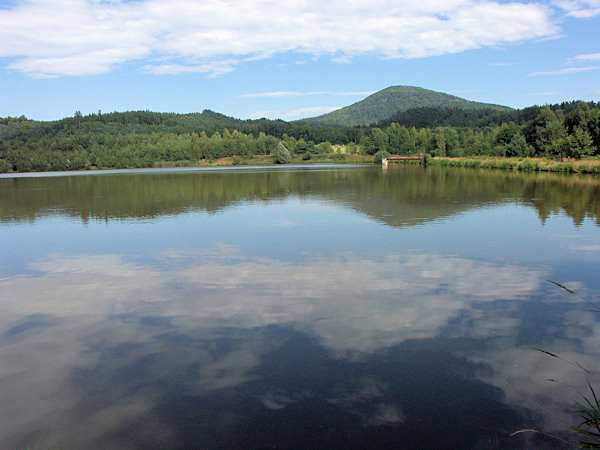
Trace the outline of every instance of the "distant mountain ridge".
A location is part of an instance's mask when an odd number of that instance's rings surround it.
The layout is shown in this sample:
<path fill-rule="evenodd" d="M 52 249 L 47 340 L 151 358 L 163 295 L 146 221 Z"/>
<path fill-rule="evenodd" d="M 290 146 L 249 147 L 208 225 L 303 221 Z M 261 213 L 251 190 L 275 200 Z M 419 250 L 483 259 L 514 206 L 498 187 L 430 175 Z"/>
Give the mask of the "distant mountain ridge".
<path fill-rule="evenodd" d="M 506 106 L 471 101 L 452 95 L 412 86 L 392 86 L 375 93 L 358 102 L 351 105 L 317 117 L 303 119 L 308 123 L 324 125 L 350 126 L 359 125 L 370 125 L 387 119 L 395 114 L 415 108 L 432 107 L 449 107 L 467 109 L 512 110 Z"/>

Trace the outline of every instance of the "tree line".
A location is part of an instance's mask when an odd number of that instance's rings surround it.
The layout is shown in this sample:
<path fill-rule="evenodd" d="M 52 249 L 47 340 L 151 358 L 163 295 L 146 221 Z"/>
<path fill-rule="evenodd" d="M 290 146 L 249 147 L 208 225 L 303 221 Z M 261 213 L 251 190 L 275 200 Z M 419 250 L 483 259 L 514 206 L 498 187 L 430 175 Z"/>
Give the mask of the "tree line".
<path fill-rule="evenodd" d="M 396 154 L 428 153 L 434 156 L 532 156 L 581 158 L 600 154 L 600 103 L 578 101 L 552 105 L 536 106 L 519 110 L 464 110 L 453 108 L 418 108 L 397 114 L 387 120 L 371 126 L 339 127 L 308 124 L 304 121 L 287 122 L 280 120 L 239 120 L 210 111 L 192 114 L 159 113 L 140 111 L 89 114 L 85 116 L 78 112 L 63 120 L 45 122 L 29 120 L 24 117 L 0 118 L 0 172 L 16 172 L 102 168 L 152 167 L 163 162 L 194 163 L 198 161 L 235 156 L 271 155 L 276 159 L 281 157 L 280 143 L 291 154 L 280 161 L 288 161 L 294 154 L 308 160 L 319 153 L 332 153 L 332 144 L 345 145 L 350 153 L 356 152 L 371 155 L 381 152 Z"/>
<path fill-rule="evenodd" d="M 404 154 L 421 151 L 437 156 L 459 157 L 464 156 L 480 156 L 578 158 L 600 155 L 600 106 L 594 104 L 592 108 L 586 102 L 578 102 L 565 108 L 546 106 L 531 109 L 521 116 L 534 116 L 528 120 L 510 121 L 483 127 L 447 126 L 408 128 L 395 122 L 384 128 L 373 127 L 370 134 L 364 136 L 359 143 L 370 155 L 381 151 Z"/>

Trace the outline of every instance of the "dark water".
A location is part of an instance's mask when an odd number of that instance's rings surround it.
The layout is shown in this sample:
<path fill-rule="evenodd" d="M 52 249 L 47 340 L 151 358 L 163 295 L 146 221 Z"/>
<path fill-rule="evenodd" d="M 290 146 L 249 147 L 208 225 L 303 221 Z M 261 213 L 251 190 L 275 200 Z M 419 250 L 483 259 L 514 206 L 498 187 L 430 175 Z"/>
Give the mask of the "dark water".
<path fill-rule="evenodd" d="M 545 281 L 553 279 L 600 304 L 600 183 L 599 178 L 435 168 L 316 167 L 126 172 L 64 176 L 0 177 L 0 448 L 194 447 L 199 448 L 391 448 L 466 448 L 555 447 L 559 442 L 536 435 L 509 436 L 516 430 L 530 427 L 561 435 L 565 427 L 541 408 L 575 423 L 569 412 L 577 389 L 585 390 L 586 373 L 533 349 L 537 346 L 598 370 L 600 335 L 599 317 L 581 299 Z"/>

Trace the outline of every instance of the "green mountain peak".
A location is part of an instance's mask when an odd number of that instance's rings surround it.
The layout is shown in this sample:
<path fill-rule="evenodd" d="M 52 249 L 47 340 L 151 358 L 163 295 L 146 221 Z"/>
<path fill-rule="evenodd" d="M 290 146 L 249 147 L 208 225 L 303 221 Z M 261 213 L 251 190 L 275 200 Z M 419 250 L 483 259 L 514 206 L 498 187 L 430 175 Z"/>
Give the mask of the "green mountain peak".
<path fill-rule="evenodd" d="M 454 107 L 466 109 L 484 108 L 489 109 L 511 109 L 504 106 L 471 101 L 452 95 L 412 86 L 391 86 L 375 93 L 356 103 L 323 115 L 304 120 L 315 124 L 348 126 L 373 124 L 386 119 L 399 112 L 422 107 Z"/>

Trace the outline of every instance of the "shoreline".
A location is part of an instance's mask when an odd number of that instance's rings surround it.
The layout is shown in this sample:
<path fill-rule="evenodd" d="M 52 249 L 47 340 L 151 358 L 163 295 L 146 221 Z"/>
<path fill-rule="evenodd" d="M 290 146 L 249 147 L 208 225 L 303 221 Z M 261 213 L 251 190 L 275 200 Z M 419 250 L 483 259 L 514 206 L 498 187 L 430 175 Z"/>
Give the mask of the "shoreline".
<path fill-rule="evenodd" d="M 569 159 L 564 159 L 560 161 L 543 158 L 521 158 L 485 157 L 434 157 L 429 160 L 429 164 L 448 167 L 479 168 L 486 169 L 497 169 L 536 172 L 570 173 L 579 174 L 600 174 L 600 158 L 588 158 L 579 160 Z"/>
<path fill-rule="evenodd" d="M 528 172 L 544 172 L 600 175 L 600 158 L 595 157 L 578 160 L 571 159 L 560 161 L 543 158 L 530 158 L 480 157 L 429 157 L 427 164 L 443 167 L 510 170 Z M 20 174 L 71 173 L 75 172 L 90 173 L 107 170 L 115 170 L 189 168 L 253 166 L 284 166 L 288 164 L 276 164 L 270 155 L 260 155 L 248 158 L 235 157 L 226 157 L 212 160 L 186 161 L 171 161 L 157 162 L 151 167 L 95 167 L 85 170 L 46 171 L 28 172 L 7 172 L 0 174 L 6 176 Z M 344 165 L 365 164 L 380 165 L 373 162 L 373 155 L 346 154 L 341 158 L 335 154 L 323 156 L 318 155 L 310 160 L 305 160 L 296 155 L 289 164 L 295 165 L 338 164 Z M 399 165 L 416 165 L 412 160 Z"/>

